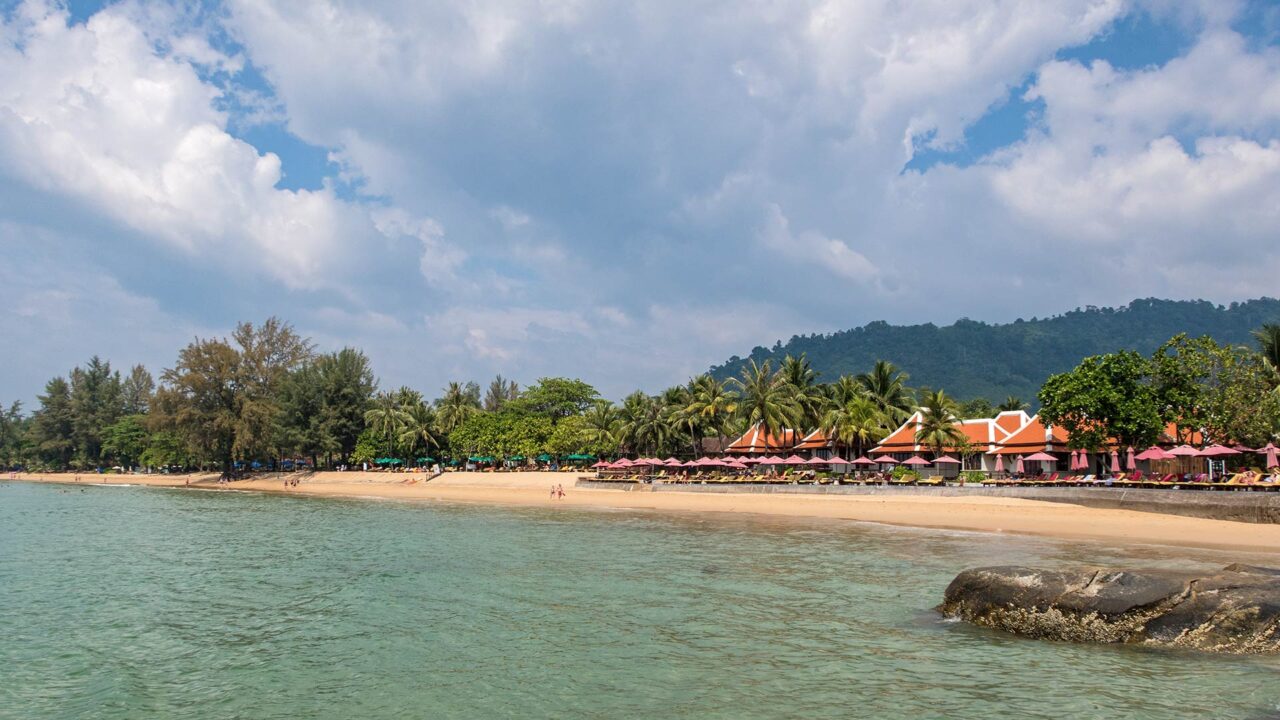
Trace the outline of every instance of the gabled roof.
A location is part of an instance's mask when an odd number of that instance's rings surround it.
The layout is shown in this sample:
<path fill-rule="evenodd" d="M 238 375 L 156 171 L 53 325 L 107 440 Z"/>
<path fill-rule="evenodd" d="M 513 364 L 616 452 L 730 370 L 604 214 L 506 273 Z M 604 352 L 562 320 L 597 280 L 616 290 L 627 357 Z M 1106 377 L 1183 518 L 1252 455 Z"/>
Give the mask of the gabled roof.
<path fill-rule="evenodd" d="M 761 423 L 757 423 L 726 448 L 725 452 L 730 454 L 759 453 L 767 454 L 791 450 L 795 444 L 798 434 L 792 429 L 783 429 L 777 434 L 766 434 Z"/>
<path fill-rule="evenodd" d="M 1020 429 L 1006 437 L 995 451 L 996 454 L 1008 455 L 1029 454 L 1042 451 L 1067 452 L 1067 434 L 1065 430 L 1055 427 L 1046 428 L 1037 415 L 1026 422 Z"/>
<path fill-rule="evenodd" d="M 1026 425 L 1031 419 L 1025 411 L 1019 410 L 1014 411 L 1004 411 L 998 414 L 994 420 L 996 424 L 1007 434 L 1011 434 L 1016 432 Z"/>
<path fill-rule="evenodd" d="M 956 419 L 954 423 L 974 448 L 983 453 L 993 453 L 997 446 L 1010 433 L 994 418 L 976 418 L 965 420 Z M 918 427 L 922 419 L 921 411 L 916 411 L 900 427 L 891 433 L 871 452 L 880 454 L 897 453 L 915 453 L 926 449 L 917 442 Z M 956 447 L 946 447 L 945 451 L 957 451 Z"/>
<path fill-rule="evenodd" d="M 826 449 L 833 445 L 833 440 L 820 430 L 815 430 L 801 440 L 793 449 L 796 450 L 807 450 Z"/>

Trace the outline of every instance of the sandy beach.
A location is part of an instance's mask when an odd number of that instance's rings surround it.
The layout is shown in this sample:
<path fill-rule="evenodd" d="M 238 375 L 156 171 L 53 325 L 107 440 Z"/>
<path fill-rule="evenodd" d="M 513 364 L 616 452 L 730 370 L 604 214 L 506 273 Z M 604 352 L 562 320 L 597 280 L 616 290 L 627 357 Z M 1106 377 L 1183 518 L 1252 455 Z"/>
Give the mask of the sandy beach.
<path fill-rule="evenodd" d="M 282 478 L 266 477 L 219 485 L 215 475 L 144 475 L 110 476 L 79 474 L 79 484 L 122 484 L 340 497 L 358 497 L 532 506 L 552 506 L 684 512 L 749 513 L 777 516 L 841 519 L 907 526 L 1091 540 L 1131 544 L 1152 544 L 1280 555 L 1280 525 L 1264 525 L 1123 510 L 1093 508 L 1018 498 L 986 497 L 941 497 L 927 493 L 899 497 L 790 495 L 782 494 L 648 492 L 573 487 L 579 473 L 448 473 L 427 483 L 425 475 L 346 472 L 304 474 L 298 487 L 286 487 Z M 21 474 L 17 480 L 76 484 L 76 474 Z M 563 484 L 567 497 L 552 501 L 549 491 L 553 484 Z"/>

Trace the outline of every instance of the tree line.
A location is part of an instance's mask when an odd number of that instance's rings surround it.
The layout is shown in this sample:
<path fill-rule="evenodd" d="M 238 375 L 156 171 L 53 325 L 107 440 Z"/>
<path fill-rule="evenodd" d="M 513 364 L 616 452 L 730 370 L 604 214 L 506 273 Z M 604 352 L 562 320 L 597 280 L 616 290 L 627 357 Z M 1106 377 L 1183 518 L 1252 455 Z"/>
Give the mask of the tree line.
<path fill-rule="evenodd" d="M 195 339 L 156 380 L 142 365 L 123 374 L 98 357 L 46 383 L 37 408 L 27 416 L 16 401 L 0 413 L 0 464 L 53 470 L 119 467 L 216 468 L 228 473 L 239 467 L 299 458 L 318 468 L 383 461 L 413 462 L 476 458 L 519 461 L 542 457 L 701 454 L 707 440 L 723 443 L 759 423 L 767 433 L 822 431 L 852 456 L 873 447 L 918 409 L 923 414 L 916 440 L 933 449 L 962 448 L 965 441 L 952 420 L 1028 408 L 1012 395 L 998 404 L 980 397 L 961 403 L 942 390 L 910 387 L 908 374 L 887 361 L 878 361 L 867 371 L 822 382 L 806 356 L 786 356 L 780 363 L 748 361 L 736 376 L 720 381 L 707 373 L 653 395 L 639 390 L 614 404 L 580 379 L 544 378 L 525 388 L 499 375 L 484 388 L 474 382 L 450 382 L 434 400 L 411 388 L 381 389 L 366 355 L 352 347 L 322 354 L 287 323 L 272 317 L 258 326 L 242 322 L 228 338 Z M 1039 394 L 1045 420 L 1068 429 L 1074 447 L 1096 449 L 1113 437 L 1138 447 L 1155 441 L 1166 422 L 1176 422 L 1189 438 L 1193 429 L 1238 442 L 1266 444 L 1280 426 L 1280 395 L 1276 388 L 1280 325 L 1267 325 L 1256 333 L 1261 351 L 1178 335 L 1149 357 L 1126 351 L 1087 358 L 1074 370 L 1051 377 Z"/>

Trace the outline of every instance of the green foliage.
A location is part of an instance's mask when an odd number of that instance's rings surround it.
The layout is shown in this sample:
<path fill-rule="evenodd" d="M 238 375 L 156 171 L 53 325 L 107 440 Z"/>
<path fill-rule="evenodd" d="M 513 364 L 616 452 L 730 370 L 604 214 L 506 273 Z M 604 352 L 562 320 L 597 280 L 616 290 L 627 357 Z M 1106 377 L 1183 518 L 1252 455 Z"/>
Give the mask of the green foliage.
<path fill-rule="evenodd" d="M 757 364 L 753 361 L 742 369 L 741 376 L 729 381 L 737 388 L 740 398 L 738 406 L 748 425 L 760 424 L 769 434 L 777 434 L 785 428 L 793 428 L 802 419 L 804 412 L 785 376 L 781 373 L 772 373 L 770 361 L 766 360 L 763 364 Z"/>
<path fill-rule="evenodd" d="M 1143 447 L 1155 443 L 1163 429 L 1160 400 L 1151 380 L 1152 363 L 1134 351 L 1122 351 L 1088 358 L 1072 371 L 1055 375 L 1047 380 L 1039 395 L 1042 420 L 1067 431 L 1071 447 L 1097 451 L 1105 447 L 1110 438 L 1116 438 L 1124 446 Z"/>
<path fill-rule="evenodd" d="M 505 458 L 516 456 L 534 457 L 545 449 L 552 431 L 551 418 L 508 410 L 497 412 L 472 414 L 450 434 L 449 441 L 450 450 L 455 457 L 486 456 Z"/>
<path fill-rule="evenodd" d="M 436 401 L 437 419 L 440 430 L 446 434 L 451 433 L 469 418 L 481 411 L 477 385 L 475 393 L 471 392 L 471 384 L 466 385 L 456 382 L 450 382 L 446 388 L 443 396 Z"/>
<path fill-rule="evenodd" d="M 901 480 L 905 479 L 909 481 L 919 480 L 921 476 L 919 472 L 905 465 L 896 465 L 891 472 L 891 478 L 895 480 Z"/>
<path fill-rule="evenodd" d="M 959 404 L 958 416 L 965 419 L 984 418 L 990 418 L 995 416 L 998 412 L 993 404 L 985 398 L 975 398 Z"/>
<path fill-rule="evenodd" d="M 117 460 L 121 466 L 128 468 L 133 467 L 141 458 L 147 447 L 150 434 L 146 424 L 146 415 L 134 414 L 125 416 L 102 430 L 102 449 L 105 454 Z"/>
<path fill-rule="evenodd" d="M 1224 345 L 1252 343 L 1251 331 L 1280 317 L 1280 300 L 1265 298 L 1221 307 L 1205 301 L 1135 300 L 1125 308 L 1083 308 L 1051 318 L 1019 320 L 1005 325 L 962 320 L 943 328 L 935 325 L 894 326 L 882 321 L 828 335 L 796 336 L 771 348 L 757 347 L 745 358 L 734 357 L 709 371 L 720 380 L 737 376 L 753 362 L 758 365 L 770 360 L 775 366 L 787 356 L 805 355 L 822 377 L 830 378 L 862 372 L 881 359 L 888 359 L 911 370 L 912 380 L 922 385 L 944 388 L 959 397 L 1003 397 L 1008 394 L 1035 398 L 1041 384 L 1052 374 L 1068 371 L 1084 357 L 1126 348 L 1148 355 L 1173 335 L 1184 332 L 1193 337 L 1208 335 Z"/>
<path fill-rule="evenodd" d="M 33 415 L 30 431 L 30 436 L 36 458 L 47 467 L 59 470 L 68 469 L 75 448 L 74 439 L 74 412 L 72 407 L 70 386 L 62 377 L 50 379 L 46 385 L 44 394 L 37 397 L 41 407 Z"/>
<path fill-rule="evenodd" d="M 959 418 L 959 407 L 944 391 L 939 390 L 925 393 L 920 406 L 921 418 L 916 434 L 916 442 L 930 448 L 935 454 L 939 455 L 948 450 L 958 450 L 967 444 L 967 439 L 956 423 Z"/>
<path fill-rule="evenodd" d="M 385 439 L 380 437 L 375 428 L 368 426 L 359 436 L 349 459 L 352 464 L 368 463 L 372 465 L 377 458 L 382 456 L 380 450 L 384 445 Z"/>
<path fill-rule="evenodd" d="M 536 384 L 527 388 L 518 398 L 508 403 L 511 408 L 547 417 L 554 424 L 564 418 L 581 414 L 599 399 L 599 394 L 592 386 L 578 379 L 558 378 L 540 378 Z"/>
<path fill-rule="evenodd" d="M 975 470 L 969 470 L 961 473 L 960 476 L 961 481 L 967 484 L 981 484 L 986 479 L 986 475 L 983 472 Z"/>
<path fill-rule="evenodd" d="M 1241 348 L 1223 349 L 1221 364 L 1216 369 L 1210 385 L 1204 395 L 1204 428 L 1214 442 L 1228 443 L 1237 442 L 1256 447 L 1260 447 L 1273 440 L 1280 429 L 1280 391 L 1276 390 L 1276 370 L 1264 356 Z"/>

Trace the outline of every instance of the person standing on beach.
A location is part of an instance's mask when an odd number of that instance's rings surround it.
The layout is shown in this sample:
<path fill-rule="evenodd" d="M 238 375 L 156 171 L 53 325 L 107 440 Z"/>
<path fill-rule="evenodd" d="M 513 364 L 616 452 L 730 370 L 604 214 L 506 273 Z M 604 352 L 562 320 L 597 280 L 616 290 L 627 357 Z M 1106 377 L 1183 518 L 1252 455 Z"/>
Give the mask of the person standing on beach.
<path fill-rule="evenodd" d="M 565 493 L 562 484 L 557 484 L 555 491 L 558 499 L 563 499 Z"/>
<path fill-rule="evenodd" d="M 553 484 L 550 489 L 550 499 L 554 501 L 557 496 L 556 486 Z"/>

